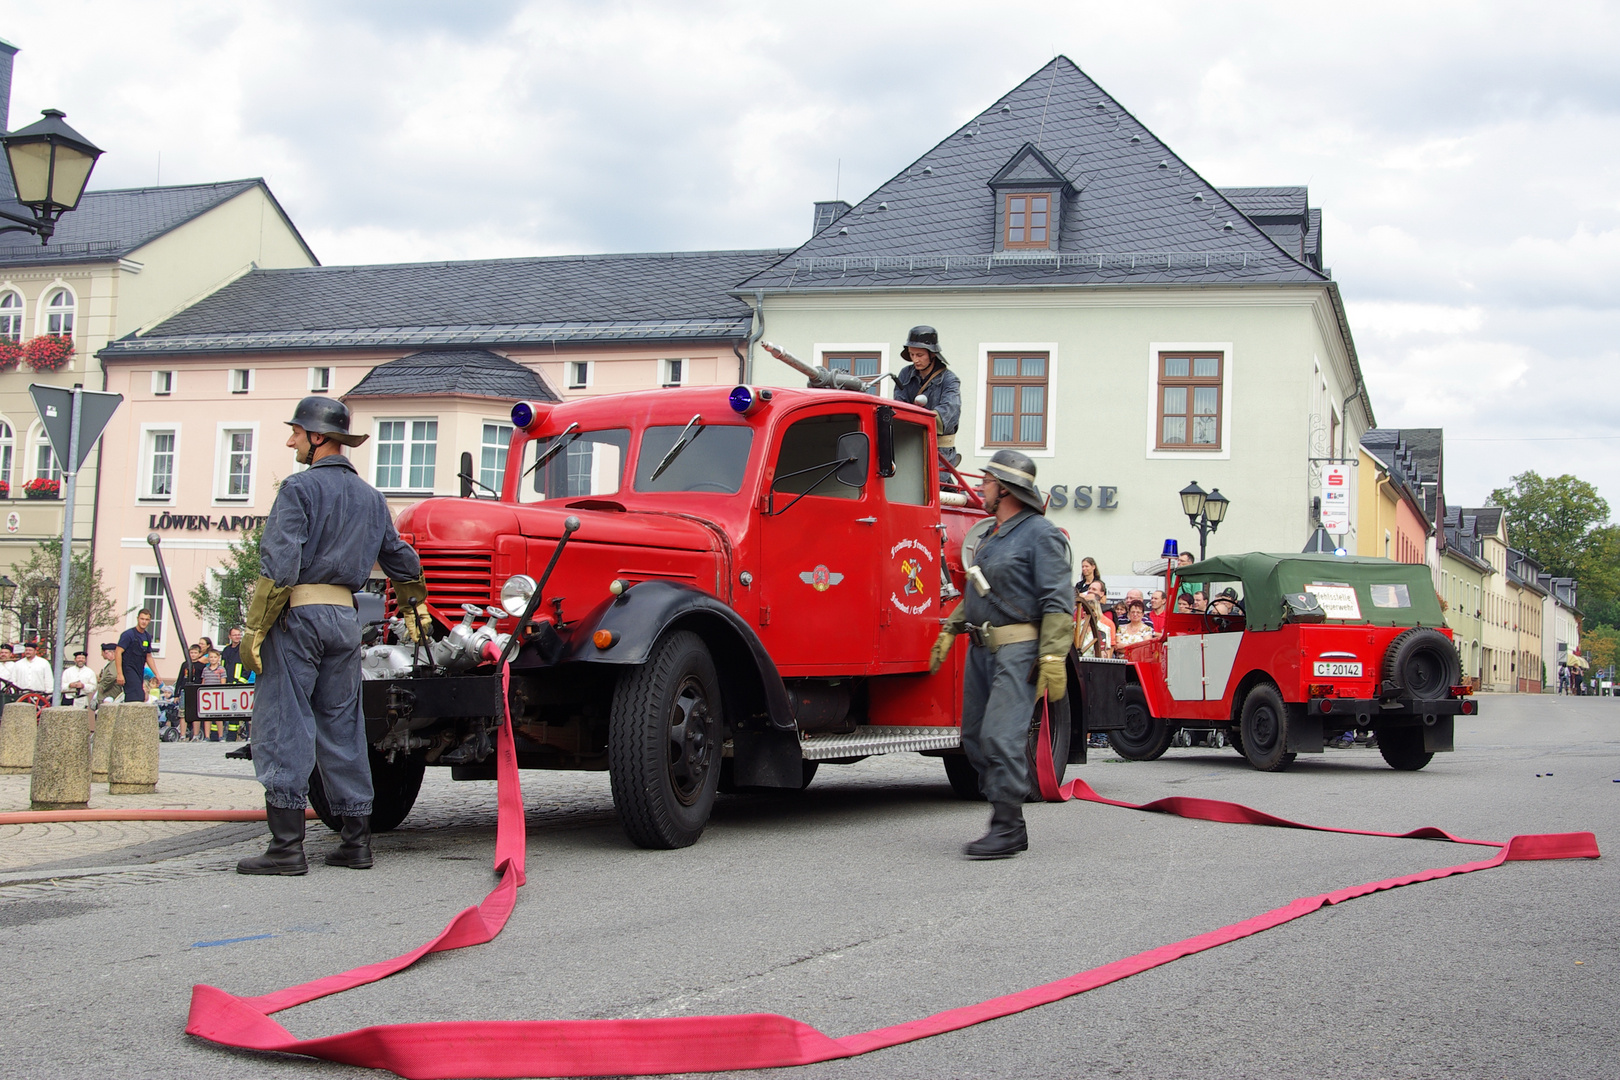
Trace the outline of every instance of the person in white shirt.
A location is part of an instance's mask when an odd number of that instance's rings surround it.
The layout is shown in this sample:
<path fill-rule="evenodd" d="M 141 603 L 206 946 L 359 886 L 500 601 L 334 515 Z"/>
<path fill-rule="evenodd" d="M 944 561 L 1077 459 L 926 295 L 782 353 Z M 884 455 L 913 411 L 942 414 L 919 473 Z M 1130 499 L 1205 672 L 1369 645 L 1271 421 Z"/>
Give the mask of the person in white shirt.
<path fill-rule="evenodd" d="M 25 646 L 23 659 L 16 661 L 14 665 L 15 674 L 11 681 L 21 689 L 46 693 L 52 692 L 54 677 L 52 664 L 38 654 L 37 642 L 28 642 Z"/>
<path fill-rule="evenodd" d="M 74 654 L 74 663 L 64 668 L 62 678 L 63 703 L 83 708 L 89 706 L 97 683 L 96 673 L 87 665 L 88 655 L 81 649 Z"/>
<path fill-rule="evenodd" d="M 15 661 L 13 652 L 10 645 L 0 645 L 0 679 L 15 684 Z"/>

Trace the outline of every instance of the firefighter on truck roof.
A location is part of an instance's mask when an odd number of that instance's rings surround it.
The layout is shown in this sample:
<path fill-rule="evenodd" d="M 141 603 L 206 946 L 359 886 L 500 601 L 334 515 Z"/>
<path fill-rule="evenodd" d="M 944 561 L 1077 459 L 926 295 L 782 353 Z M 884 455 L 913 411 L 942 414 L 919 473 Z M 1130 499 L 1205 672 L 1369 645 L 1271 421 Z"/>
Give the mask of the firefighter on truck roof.
<path fill-rule="evenodd" d="M 961 462 L 960 454 L 955 450 L 955 440 L 961 412 L 960 386 L 958 377 L 950 371 L 939 347 L 937 331 L 932 326 L 920 325 L 911 329 L 902 355 L 910 364 L 897 375 L 894 399 L 925 406 L 937 414 L 936 424 L 940 451 L 953 467 Z"/>
<path fill-rule="evenodd" d="M 1026 744 L 1032 716 L 1041 693 L 1059 701 L 1066 694 L 1066 660 L 1073 634 L 1072 556 L 1066 536 L 1044 516 L 1045 502 L 1035 483 L 1036 466 L 1026 454 L 1001 449 L 986 467 L 980 491 L 989 514 L 971 557 L 964 600 L 946 620 L 932 652 L 930 671 L 935 673 L 948 658 L 956 635 L 967 631 L 973 641 L 966 662 L 963 697 L 962 747 L 979 776 L 980 790 L 994 808 L 987 835 L 963 847 L 969 858 L 1006 858 L 1028 848 L 1022 805 L 1035 783 L 1026 765 Z"/>
<path fill-rule="evenodd" d="M 259 673 L 253 710 L 253 760 L 257 778 L 264 787 L 270 839 L 266 854 L 238 862 L 239 873 L 292 876 L 308 872 L 303 847 L 309 779 L 317 760 L 332 814 L 342 819 L 340 846 L 325 858 L 329 865 L 361 869 L 371 867 L 370 831 L 373 791 L 361 698 L 361 637 L 353 597 L 377 563 L 392 580 L 406 638 L 420 641 L 431 624 L 421 563 L 414 550 L 400 539 L 383 496 L 359 476 L 340 448 L 359 445 L 367 438 L 349 434 L 349 410 L 340 402 L 312 394 L 296 407 L 287 444 L 308 469 L 283 480 L 265 524 L 260 548 L 261 571 L 249 609 L 242 653 L 246 668 Z"/>

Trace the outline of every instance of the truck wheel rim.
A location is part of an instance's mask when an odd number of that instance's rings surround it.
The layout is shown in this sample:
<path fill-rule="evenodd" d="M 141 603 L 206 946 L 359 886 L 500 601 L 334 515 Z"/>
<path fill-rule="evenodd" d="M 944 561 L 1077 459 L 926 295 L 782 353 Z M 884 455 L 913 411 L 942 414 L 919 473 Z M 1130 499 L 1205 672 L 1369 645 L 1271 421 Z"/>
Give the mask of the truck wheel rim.
<path fill-rule="evenodd" d="M 695 676 L 688 676 L 679 687 L 672 707 L 668 731 L 667 750 L 668 769 L 671 787 L 677 799 L 684 805 L 693 805 L 702 793 L 711 760 L 711 743 L 709 736 L 710 711 L 702 684 Z"/>
<path fill-rule="evenodd" d="M 1260 752 L 1268 751 L 1276 745 L 1278 734 L 1277 716 L 1269 705 L 1259 705 L 1253 715 L 1252 732 L 1256 750 Z"/>

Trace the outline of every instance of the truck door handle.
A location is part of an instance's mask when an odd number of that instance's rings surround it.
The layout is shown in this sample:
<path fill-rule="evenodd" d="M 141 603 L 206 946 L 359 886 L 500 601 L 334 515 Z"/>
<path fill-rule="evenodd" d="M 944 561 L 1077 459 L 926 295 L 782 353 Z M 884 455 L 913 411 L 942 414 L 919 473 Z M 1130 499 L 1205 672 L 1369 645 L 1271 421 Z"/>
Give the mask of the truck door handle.
<path fill-rule="evenodd" d="M 857 524 L 858 523 L 870 525 L 875 525 L 877 521 L 876 515 L 867 517 L 856 519 Z"/>

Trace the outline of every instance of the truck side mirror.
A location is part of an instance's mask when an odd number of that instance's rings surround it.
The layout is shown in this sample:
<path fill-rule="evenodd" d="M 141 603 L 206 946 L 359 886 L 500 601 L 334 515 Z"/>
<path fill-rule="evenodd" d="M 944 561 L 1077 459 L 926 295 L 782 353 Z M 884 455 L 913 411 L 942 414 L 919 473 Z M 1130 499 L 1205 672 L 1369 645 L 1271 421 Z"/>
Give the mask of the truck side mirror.
<path fill-rule="evenodd" d="M 473 457 L 470 451 L 461 453 L 460 464 L 460 498 L 469 498 L 474 496 L 472 473 Z"/>
<path fill-rule="evenodd" d="M 848 487 L 860 488 L 866 485 L 870 464 L 870 444 L 865 432 L 845 432 L 839 436 L 836 446 L 837 456 L 842 462 L 835 475 L 838 481 Z"/>
<path fill-rule="evenodd" d="M 878 466 L 877 470 L 879 477 L 888 478 L 895 475 L 894 410 L 891 406 L 879 406 L 876 410 L 876 441 Z"/>

